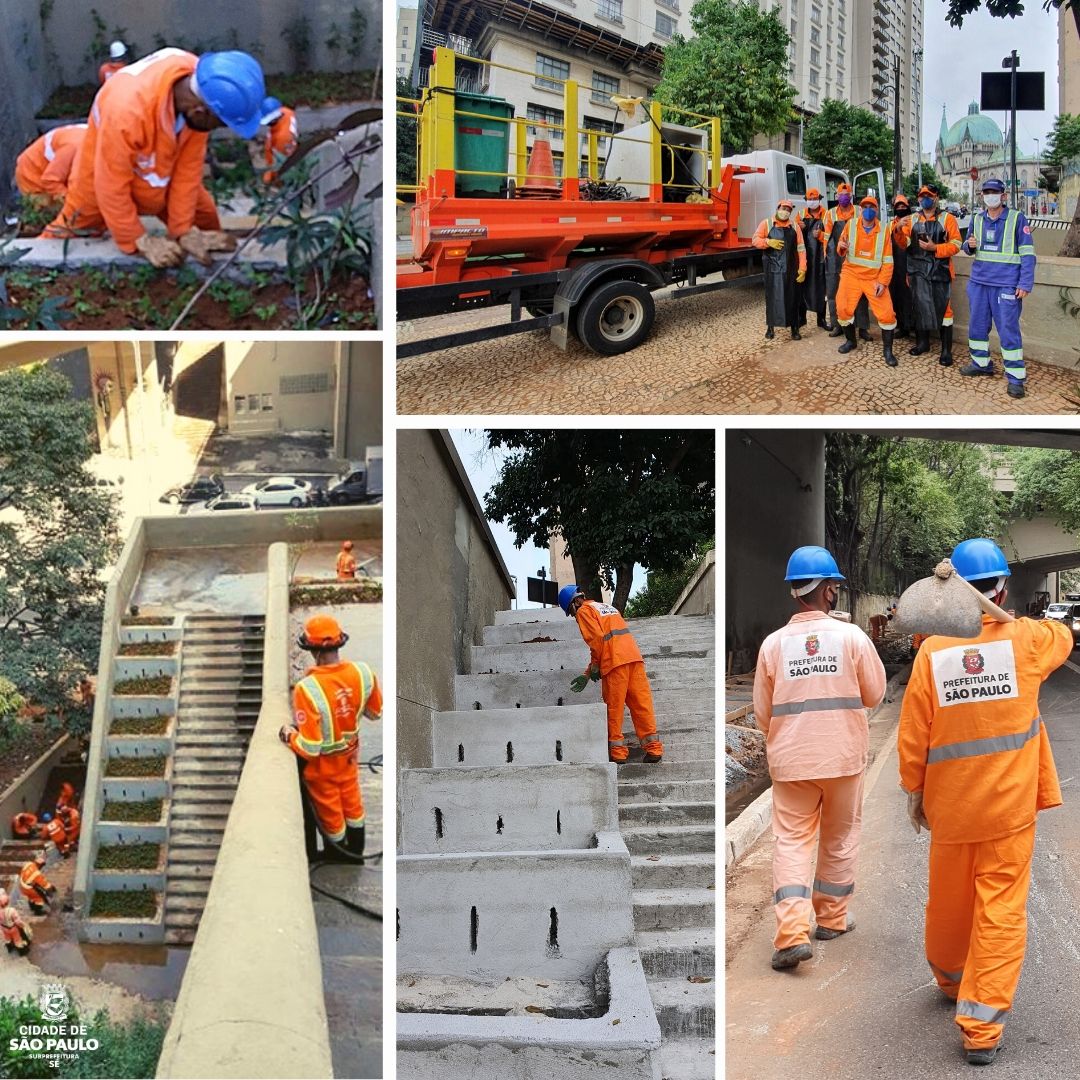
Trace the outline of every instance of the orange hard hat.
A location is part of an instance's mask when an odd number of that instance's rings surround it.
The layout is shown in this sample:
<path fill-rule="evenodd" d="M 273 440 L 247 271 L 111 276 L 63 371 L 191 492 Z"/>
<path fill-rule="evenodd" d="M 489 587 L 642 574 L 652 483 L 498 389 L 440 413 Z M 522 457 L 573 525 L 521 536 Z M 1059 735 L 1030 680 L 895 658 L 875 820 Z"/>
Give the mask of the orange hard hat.
<path fill-rule="evenodd" d="M 895 205 L 902 205 L 907 206 L 909 205 L 909 201 L 903 193 L 898 193 L 894 196 L 893 203 Z"/>
<path fill-rule="evenodd" d="M 850 184 L 845 182 L 840 184 L 837 188 L 837 194 L 845 193 L 850 194 L 852 193 L 852 189 Z"/>
<path fill-rule="evenodd" d="M 934 188 L 927 185 L 925 185 L 918 191 L 918 196 L 921 197 L 925 195 L 929 197 L 938 198 L 938 193 Z"/>
<path fill-rule="evenodd" d="M 353 544 L 351 540 L 345 540 L 342 545 L 342 550 L 347 551 L 351 551 L 353 548 Z"/>
<path fill-rule="evenodd" d="M 810 188 L 806 193 L 806 199 L 821 199 L 821 194 L 819 190 L 815 188 Z"/>
<path fill-rule="evenodd" d="M 860 202 L 860 206 L 871 206 L 876 209 L 878 208 L 878 200 L 874 197 L 867 194 Z"/>
<path fill-rule="evenodd" d="M 794 204 L 792 201 L 785 199 L 779 201 L 778 205 L 778 209 L 787 207 L 790 210 L 794 210 Z"/>
<path fill-rule="evenodd" d="M 315 615 L 306 622 L 303 632 L 297 641 L 301 648 L 311 650 L 334 649 L 340 648 L 348 640 L 348 636 L 344 633 L 336 619 L 328 615 Z"/>

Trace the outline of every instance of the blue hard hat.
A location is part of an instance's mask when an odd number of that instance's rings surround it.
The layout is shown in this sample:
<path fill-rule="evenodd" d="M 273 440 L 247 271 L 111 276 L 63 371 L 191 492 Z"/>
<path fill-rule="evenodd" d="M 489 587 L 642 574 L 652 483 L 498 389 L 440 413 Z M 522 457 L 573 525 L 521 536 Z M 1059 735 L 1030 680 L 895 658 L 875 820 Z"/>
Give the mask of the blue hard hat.
<path fill-rule="evenodd" d="M 52 815 L 48 813 L 44 813 L 40 819 L 42 823 L 49 823 L 52 819 Z"/>
<path fill-rule="evenodd" d="M 981 190 L 985 192 L 987 191 L 994 192 L 1004 193 L 1005 189 L 1005 184 L 1000 178 L 988 178 L 981 184 Z"/>
<path fill-rule="evenodd" d="M 972 581 L 1011 575 L 1007 560 L 1003 552 L 994 541 L 984 538 L 976 538 L 963 541 L 954 548 L 951 557 L 951 561 L 956 572 L 967 581 Z"/>
<path fill-rule="evenodd" d="M 828 550 L 820 546 L 804 546 L 795 550 L 790 557 L 787 566 L 786 581 L 805 580 L 824 578 L 835 580 L 846 580 L 839 570 L 835 559 Z"/>
<path fill-rule="evenodd" d="M 263 104 L 266 95 L 263 73 L 258 61 L 248 54 L 240 51 L 209 52 L 199 58 L 195 73 L 195 88 L 197 93 L 218 118 L 237 134 L 244 138 L 251 138 L 257 131 L 264 115 Z"/>
<path fill-rule="evenodd" d="M 561 588 L 558 595 L 558 601 L 559 605 L 566 615 L 570 615 L 569 607 L 572 598 L 581 592 L 576 584 L 569 584 Z"/>
<path fill-rule="evenodd" d="M 280 100 L 272 96 L 268 96 L 262 101 L 261 112 L 261 123 L 268 124 L 277 119 L 281 116 L 283 107 Z"/>

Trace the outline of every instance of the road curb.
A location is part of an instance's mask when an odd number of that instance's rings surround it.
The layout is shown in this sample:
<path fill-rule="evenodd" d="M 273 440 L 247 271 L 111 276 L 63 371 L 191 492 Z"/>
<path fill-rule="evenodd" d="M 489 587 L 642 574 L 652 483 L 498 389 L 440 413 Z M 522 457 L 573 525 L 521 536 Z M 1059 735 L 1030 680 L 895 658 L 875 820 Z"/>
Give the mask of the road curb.
<path fill-rule="evenodd" d="M 772 788 L 770 787 L 740 813 L 736 819 L 725 827 L 725 868 L 732 866 L 751 848 L 770 825 L 772 818 Z M 901 677 L 907 673 L 909 665 L 905 665 L 888 681 L 882 701 L 868 712 L 867 719 L 870 723 L 885 704 L 891 702 L 900 684 Z M 867 775 L 881 756 L 880 746 L 873 760 L 867 762 Z M 889 745 L 887 740 L 882 746 Z"/>

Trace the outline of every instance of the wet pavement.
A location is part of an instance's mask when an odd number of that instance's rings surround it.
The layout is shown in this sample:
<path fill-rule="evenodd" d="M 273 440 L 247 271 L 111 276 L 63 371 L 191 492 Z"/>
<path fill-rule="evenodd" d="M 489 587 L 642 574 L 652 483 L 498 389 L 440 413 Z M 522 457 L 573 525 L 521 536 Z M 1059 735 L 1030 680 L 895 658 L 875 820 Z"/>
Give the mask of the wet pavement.
<path fill-rule="evenodd" d="M 152 614 L 156 608 L 185 612 L 209 612 L 220 614 L 261 612 L 265 609 L 267 546 L 260 545 L 249 547 L 196 548 L 152 550 L 147 556 L 131 602 L 139 606 L 144 614 Z"/>

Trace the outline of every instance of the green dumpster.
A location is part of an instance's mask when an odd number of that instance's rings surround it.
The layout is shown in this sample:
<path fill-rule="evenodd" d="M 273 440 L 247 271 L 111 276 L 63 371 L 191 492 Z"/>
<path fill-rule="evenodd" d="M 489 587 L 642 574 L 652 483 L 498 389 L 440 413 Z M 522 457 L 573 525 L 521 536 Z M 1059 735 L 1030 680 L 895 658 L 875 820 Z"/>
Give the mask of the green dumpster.
<path fill-rule="evenodd" d="M 514 107 L 506 99 L 458 91 L 455 96 L 455 166 L 457 172 L 456 193 L 457 197 L 505 197 L 507 193 L 507 176 L 512 125 L 509 121 L 514 115 Z M 483 173 L 496 175 L 470 175 L 470 173 Z"/>

